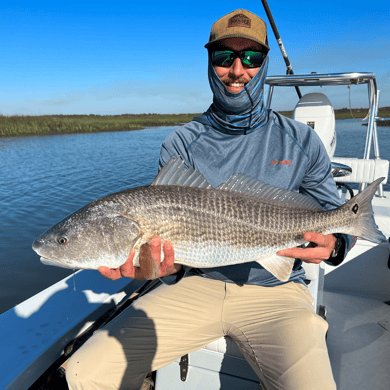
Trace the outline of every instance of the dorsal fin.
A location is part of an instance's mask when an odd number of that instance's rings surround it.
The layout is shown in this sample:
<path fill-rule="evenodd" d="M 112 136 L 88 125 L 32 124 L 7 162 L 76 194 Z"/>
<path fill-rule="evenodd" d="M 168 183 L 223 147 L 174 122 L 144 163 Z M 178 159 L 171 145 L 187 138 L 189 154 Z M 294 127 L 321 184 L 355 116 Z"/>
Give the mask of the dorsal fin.
<path fill-rule="evenodd" d="M 213 188 L 207 181 L 202 174 L 196 171 L 192 166 L 189 168 L 186 166 L 184 160 L 180 156 L 177 158 L 171 157 L 170 161 L 161 169 L 159 173 L 151 184 L 151 185 L 155 186 L 160 185 L 176 185 L 189 187 L 208 188 L 210 189 Z"/>
<path fill-rule="evenodd" d="M 276 187 L 249 177 L 243 174 L 233 174 L 227 181 L 216 188 L 217 190 L 221 190 L 237 192 L 248 195 L 253 197 L 271 202 L 283 202 L 283 207 L 297 207 L 314 210 L 322 210 L 322 207 L 313 199 L 301 194 Z M 174 185 L 212 189 L 213 187 L 207 181 L 202 174 L 195 170 L 192 166 L 188 168 L 183 160 L 180 156 L 177 158 L 172 157 L 168 163 L 164 166 L 151 184 L 152 186 L 163 185 Z"/>
<path fill-rule="evenodd" d="M 274 202 L 283 202 L 283 207 L 296 207 L 305 208 L 313 210 L 322 210 L 322 207 L 313 199 L 301 194 L 276 187 L 249 177 L 243 174 L 234 174 L 225 182 L 220 185 L 215 189 L 222 190 L 233 191 L 238 192 L 264 200 Z"/>

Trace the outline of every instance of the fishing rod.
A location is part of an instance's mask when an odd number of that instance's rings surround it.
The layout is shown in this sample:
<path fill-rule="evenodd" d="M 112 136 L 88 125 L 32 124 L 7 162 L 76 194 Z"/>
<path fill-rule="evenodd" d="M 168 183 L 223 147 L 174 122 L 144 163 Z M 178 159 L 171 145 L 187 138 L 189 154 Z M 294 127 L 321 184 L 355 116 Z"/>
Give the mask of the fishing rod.
<path fill-rule="evenodd" d="M 285 49 L 281 39 L 277 28 L 268 4 L 267 0 L 261 0 L 265 11 L 267 15 L 268 19 L 270 23 L 276 39 L 283 57 L 286 65 L 287 66 L 287 70 L 286 74 L 294 74 L 291 64 L 289 60 Z M 300 99 L 302 95 L 298 86 L 294 86 Z"/>

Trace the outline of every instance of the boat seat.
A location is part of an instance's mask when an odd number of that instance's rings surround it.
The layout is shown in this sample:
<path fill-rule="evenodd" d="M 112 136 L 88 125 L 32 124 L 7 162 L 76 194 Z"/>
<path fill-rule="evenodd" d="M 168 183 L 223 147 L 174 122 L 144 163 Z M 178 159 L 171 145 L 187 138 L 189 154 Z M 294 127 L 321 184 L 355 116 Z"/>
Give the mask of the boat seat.
<path fill-rule="evenodd" d="M 386 177 L 382 184 L 386 184 L 388 179 L 389 165 L 389 161 L 384 159 L 362 159 L 354 158 L 334 157 L 330 159 L 333 162 L 346 165 L 352 168 L 352 172 L 349 176 L 337 177 L 337 182 L 348 183 L 370 183 L 377 179 L 381 177 Z"/>

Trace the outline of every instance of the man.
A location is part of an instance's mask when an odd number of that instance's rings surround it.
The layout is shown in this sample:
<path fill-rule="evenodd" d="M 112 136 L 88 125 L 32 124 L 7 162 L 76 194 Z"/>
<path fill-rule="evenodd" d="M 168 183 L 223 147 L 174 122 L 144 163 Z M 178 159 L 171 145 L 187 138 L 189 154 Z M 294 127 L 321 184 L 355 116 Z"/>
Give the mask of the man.
<path fill-rule="evenodd" d="M 304 283 L 305 277 L 301 261 L 316 263 L 326 260 L 336 265 L 343 260 L 352 238 L 344 235 L 325 235 L 306 233 L 303 237 L 314 244 L 309 248 L 295 248 L 282 251 L 278 254 L 297 258 L 289 281 L 283 284 L 255 262 L 231 266 L 205 269 L 191 269 L 174 264 L 174 251 L 169 241 L 163 244 L 164 260 L 160 265 L 161 243 L 158 237 L 153 238 L 150 245 L 141 247 L 140 268 L 132 266 L 133 252 L 125 264 L 118 269 L 99 268 L 101 274 L 114 280 L 123 277 L 146 279 L 150 277 L 150 264 L 156 259 L 163 284 L 138 300 L 104 329 L 97 332 L 71 359 L 66 370 L 70 389 L 140 389 L 146 374 L 167 364 L 189 352 L 194 351 L 219 338 L 227 335 L 233 338 L 258 376 L 264 389 L 293 390 L 328 390 L 335 388 L 325 341 L 327 323 L 314 313 L 311 297 Z M 214 94 L 213 103 L 206 113 L 169 135 L 163 143 L 160 158 L 160 168 L 166 164 L 172 156 L 181 156 L 189 166 L 193 165 L 215 187 L 227 180 L 234 173 L 241 173 L 282 188 L 299 191 L 314 198 L 326 209 L 338 207 L 340 202 L 331 173 L 331 165 L 324 147 L 318 137 L 310 127 L 286 118 L 264 107 L 263 92 L 268 63 L 268 50 L 265 22 L 248 11 L 240 9 L 221 18 L 214 24 L 206 47 L 209 53 L 208 73 L 211 88 Z M 274 163 L 288 160 L 289 164 Z"/>

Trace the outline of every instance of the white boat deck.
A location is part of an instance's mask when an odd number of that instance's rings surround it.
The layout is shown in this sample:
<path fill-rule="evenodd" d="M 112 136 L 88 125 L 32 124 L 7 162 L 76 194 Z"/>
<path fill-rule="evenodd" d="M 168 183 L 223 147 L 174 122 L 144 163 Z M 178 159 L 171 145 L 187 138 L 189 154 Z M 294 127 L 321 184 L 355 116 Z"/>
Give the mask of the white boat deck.
<path fill-rule="evenodd" d="M 390 389 L 390 306 L 378 300 L 340 293 L 324 291 L 324 300 L 327 310 L 327 319 L 329 326 L 327 341 L 332 368 L 338 390 L 366 389 L 385 390 Z"/>
<path fill-rule="evenodd" d="M 389 244 L 376 245 L 364 240 L 358 240 L 357 244 L 351 251 L 343 263 L 337 267 L 325 266 L 325 288 L 323 299 L 327 312 L 327 319 L 329 326 L 327 342 L 333 371 L 338 390 L 366 389 L 385 390 L 390 389 L 390 305 L 385 303 L 390 301 L 390 248 Z M 383 198 L 375 196 L 372 203 L 377 225 L 386 237 L 390 237 L 390 192 L 385 190 Z"/>

